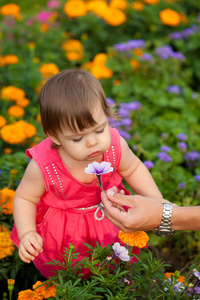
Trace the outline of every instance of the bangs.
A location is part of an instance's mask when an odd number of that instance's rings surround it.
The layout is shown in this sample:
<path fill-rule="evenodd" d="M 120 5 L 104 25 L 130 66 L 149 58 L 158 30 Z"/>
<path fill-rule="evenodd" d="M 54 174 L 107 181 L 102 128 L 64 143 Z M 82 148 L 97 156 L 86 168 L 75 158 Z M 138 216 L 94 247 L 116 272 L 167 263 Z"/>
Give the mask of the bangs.
<path fill-rule="evenodd" d="M 53 76 L 43 85 L 40 96 L 40 107 L 41 117 L 44 133 L 57 137 L 57 131 L 62 132 L 63 128 L 68 128 L 74 132 L 82 131 L 86 128 L 88 128 L 97 124 L 93 117 L 94 109 L 99 109 L 101 108 L 107 117 L 112 117 L 112 112 L 106 101 L 103 89 L 99 81 L 91 74 L 87 71 L 83 70 L 65 70 Z"/>

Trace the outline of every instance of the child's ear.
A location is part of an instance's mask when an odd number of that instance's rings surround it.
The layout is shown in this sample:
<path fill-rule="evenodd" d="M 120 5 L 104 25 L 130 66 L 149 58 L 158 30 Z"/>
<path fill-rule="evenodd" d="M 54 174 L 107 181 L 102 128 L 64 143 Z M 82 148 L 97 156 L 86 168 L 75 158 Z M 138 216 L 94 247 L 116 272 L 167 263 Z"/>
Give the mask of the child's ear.
<path fill-rule="evenodd" d="M 51 135 L 48 135 L 49 138 L 58 146 L 62 145 L 61 144 L 58 139 Z"/>

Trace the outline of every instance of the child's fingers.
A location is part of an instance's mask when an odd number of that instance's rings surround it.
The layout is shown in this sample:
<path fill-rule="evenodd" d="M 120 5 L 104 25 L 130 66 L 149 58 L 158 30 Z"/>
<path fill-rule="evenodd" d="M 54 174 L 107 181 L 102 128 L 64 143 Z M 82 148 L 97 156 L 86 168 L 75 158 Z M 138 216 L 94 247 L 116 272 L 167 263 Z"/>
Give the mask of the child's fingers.
<path fill-rule="evenodd" d="M 27 262 L 25 263 L 29 263 L 35 259 L 35 257 L 29 253 L 27 249 L 25 248 L 23 244 L 21 245 L 19 245 L 19 255 L 22 261 Z"/>

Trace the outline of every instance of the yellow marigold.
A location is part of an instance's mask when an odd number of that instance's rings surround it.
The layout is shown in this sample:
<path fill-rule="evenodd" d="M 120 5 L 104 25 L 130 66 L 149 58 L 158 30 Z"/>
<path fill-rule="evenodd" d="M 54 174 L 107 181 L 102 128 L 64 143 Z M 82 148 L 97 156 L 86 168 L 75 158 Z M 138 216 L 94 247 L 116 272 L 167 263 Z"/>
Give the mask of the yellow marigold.
<path fill-rule="evenodd" d="M 126 15 L 121 10 L 114 8 L 110 8 L 105 11 L 105 16 L 104 14 L 103 18 L 109 25 L 114 26 L 118 26 L 122 24 L 126 21 Z"/>
<path fill-rule="evenodd" d="M 66 56 L 66 57 L 69 61 L 73 61 L 74 60 L 79 61 L 83 59 L 83 54 L 78 52 L 73 51 L 69 51 L 65 54 Z"/>
<path fill-rule="evenodd" d="M 43 300 L 43 296 L 38 294 L 36 291 L 33 291 L 29 289 L 26 290 L 22 291 L 21 290 L 18 294 L 18 296 L 17 300 Z"/>
<path fill-rule="evenodd" d="M 16 100 L 16 104 L 19 106 L 24 107 L 28 106 L 30 104 L 30 100 L 26 98 L 22 98 L 24 99 L 20 99 Z"/>
<path fill-rule="evenodd" d="M 73 1 L 75 0 L 69 0 L 69 1 L 65 3 L 64 7 L 64 11 L 67 16 L 71 18 L 74 18 L 84 16 L 87 12 L 87 6 L 83 0 L 79 0 Z"/>
<path fill-rule="evenodd" d="M 145 247 L 147 245 L 149 238 L 149 237 L 146 232 L 142 231 L 138 231 L 126 234 L 121 231 L 120 230 L 118 236 L 121 241 L 123 241 L 123 243 L 130 245 L 128 246 L 133 246 L 141 248 Z"/>
<path fill-rule="evenodd" d="M 11 215 L 13 212 L 13 202 L 15 191 L 7 188 L 7 187 L 1 190 L 0 191 L 0 205 L 3 210 L 3 213 L 7 215 Z"/>
<path fill-rule="evenodd" d="M 12 255 L 15 248 L 14 245 L 10 239 L 10 233 L 7 231 L 3 231 L 5 232 L 0 232 L 0 259 L 1 259 L 10 255 Z"/>
<path fill-rule="evenodd" d="M 166 25 L 174 27 L 174 26 L 178 26 L 180 24 L 181 20 L 180 16 L 176 11 L 169 9 L 165 9 L 163 10 L 159 13 L 159 17 L 162 23 Z"/>
<path fill-rule="evenodd" d="M 128 5 L 128 2 L 125 0 L 111 0 L 109 4 L 111 8 L 112 7 L 117 8 L 122 10 L 126 10 Z"/>
<path fill-rule="evenodd" d="M 3 116 L 0 116 L 0 128 L 1 128 L 5 125 L 7 121 L 6 120 Z"/>
<path fill-rule="evenodd" d="M 40 295 L 41 295 L 46 299 L 50 297 L 55 297 L 55 293 L 56 289 L 55 290 L 55 285 L 50 286 L 48 289 L 46 289 L 47 285 L 44 285 L 40 287 L 38 287 L 44 283 L 40 281 L 37 281 L 33 286 L 33 288 L 36 292 L 37 293 Z"/>
<path fill-rule="evenodd" d="M 132 70 L 134 71 L 138 69 L 140 65 L 140 62 L 134 59 L 133 58 L 130 62 L 131 66 L 132 66 Z"/>
<path fill-rule="evenodd" d="M 101 65 L 101 77 L 107 79 L 112 77 L 113 75 L 113 71 L 107 67 L 103 65 L 102 67 Z"/>
<path fill-rule="evenodd" d="M 14 286 L 15 282 L 15 280 L 13 279 L 8 279 L 7 281 L 8 285 L 10 285 Z"/>
<path fill-rule="evenodd" d="M 25 98 L 25 92 L 21 89 L 14 86 L 6 86 L 1 89 L 1 99 L 6 100 L 17 101 L 17 100 Z"/>
<path fill-rule="evenodd" d="M 12 153 L 12 149 L 10 148 L 4 148 L 4 153 L 7 154 L 11 154 Z"/>
<path fill-rule="evenodd" d="M 5 55 L 3 59 L 4 65 L 13 64 L 17 64 L 19 60 L 17 56 L 13 54 L 7 54 L 9 55 Z"/>
<path fill-rule="evenodd" d="M 96 14 L 100 17 L 103 17 L 105 13 L 105 12 L 109 7 L 106 1 L 107 0 L 91 0 L 91 1 L 86 2 L 88 11 L 94 12 Z"/>
<path fill-rule="evenodd" d="M 99 80 L 106 78 L 111 78 L 113 75 L 113 71 L 105 66 L 100 64 L 93 64 L 90 70 L 91 74 L 92 74 Z"/>
<path fill-rule="evenodd" d="M 20 20 L 22 19 L 20 11 L 20 7 L 16 4 L 14 3 L 10 3 L 5 5 L 0 8 L 0 13 L 4 16 L 8 15 L 12 15 L 15 19 Z"/>
<path fill-rule="evenodd" d="M 83 51 L 83 47 L 82 43 L 78 40 L 74 39 L 70 39 L 68 40 L 63 42 L 61 48 L 62 46 L 62 50 L 65 51 L 78 51 L 82 52 Z"/>
<path fill-rule="evenodd" d="M 134 2 L 133 3 L 132 1 L 131 6 L 135 11 L 138 11 L 143 10 L 144 6 L 144 4 L 142 2 L 138 1 Z"/>
<path fill-rule="evenodd" d="M 107 55 L 104 53 L 99 53 L 96 55 L 95 56 L 93 60 L 94 65 L 95 64 L 99 64 L 104 65 L 106 63 L 107 59 Z"/>
<path fill-rule="evenodd" d="M 154 5 L 159 3 L 161 1 L 159 0 L 142 0 L 147 4 Z"/>
<path fill-rule="evenodd" d="M 41 73 L 44 78 L 48 78 L 58 73 L 59 72 L 59 68 L 53 63 L 47 63 L 49 64 L 45 64 L 41 66 L 39 70 L 40 70 Z"/>
<path fill-rule="evenodd" d="M 92 65 L 90 70 L 91 74 L 97 78 L 99 80 L 103 79 L 102 78 L 102 77 L 101 73 L 102 75 L 101 70 L 101 65 L 96 65 L 98 64 L 94 65 L 96 64 Z"/>
<path fill-rule="evenodd" d="M 23 117 L 25 114 L 25 112 L 23 108 L 19 106 L 15 105 L 11 106 L 10 106 L 7 111 L 8 115 L 16 118 Z"/>
<path fill-rule="evenodd" d="M 1 138 L 6 142 L 11 144 L 15 144 L 22 143 L 28 138 L 33 137 L 36 133 L 36 129 L 34 125 L 27 123 L 22 120 L 19 121 L 12 124 L 6 125 L 5 125 L 1 131 Z"/>

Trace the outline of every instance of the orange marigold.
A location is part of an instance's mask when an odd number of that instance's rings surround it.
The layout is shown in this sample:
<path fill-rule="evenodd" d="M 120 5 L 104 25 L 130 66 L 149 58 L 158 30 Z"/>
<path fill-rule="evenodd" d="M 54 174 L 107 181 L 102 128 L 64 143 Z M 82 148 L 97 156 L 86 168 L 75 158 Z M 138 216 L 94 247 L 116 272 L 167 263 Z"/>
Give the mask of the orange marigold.
<path fill-rule="evenodd" d="M 59 72 L 59 68 L 53 63 L 47 63 L 49 64 L 45 64 L 41 66 L 39 70 L 40 70 L 41 73 L 44 78 L 48 78 L 58 73 Z"/>
<path fill-rule="evenodd" d="M 130 63 L 132 67 L 133 72 L 134 71 L 138 69 L 140 65 L 140 62 L 134 59 L 130 60 Z"/>
<path fill-rule="evenodd" d="M 92 0 L 87 2 L 87 7 L 88 11 L 94 12 L 96 14 L 100 17 L 103 17 L 105 14 L 105 12 L 108 8 L 109 10 L 109 7 L 106 1 L 104 0 Z"/>
<path fill-rule="evenodd" d="M 12 153 L 12 149 L 10 148 L 4 148 L 4 153 L 7 154 L 11 154 Z"/>
<path fill-rule="evenodd" d="M 128 5 L 128 4 L 127 0 L 111 0 L 109 4 L 111 6 L 109 7 L 117 8 L 122 10 L 126 10 L 126 9 Z"/>
<path fill-rule="evenodd" d="M 1 138 L 6 142 L 11 144 L 15 144 L 22 143 L 28 138 L 33 137 L 36 133 L 36 129 L 34 125 L 27 123 L 22 120 L 19 121 L 12 124 L 6 125 L 5 125 L 1 131 Z"/>
<path fill-rule="evenodd" d="M 18 294 L 18 296 L 17 300 L 43 300 L 43 296 L 38 294 L 36 291 L 33 291 L 29 289 L 26 290 L 22 291 L 21 290 Z"/>
<path fill-rule="evenodd" d="M 170 279 L 172 274 L 173 277 L 175 277 L 175 273 L 172 273 L 168 272 L 164 274 L 166 277 Z M 185 277 L 183 276 L 179 276 L 177 280 L 180 282 L 184 282 L 185 281 Z"/>
<path fill-rule="evenodd" d="M 10 239 L 10 232 L 8 230 L 4 230 L 6 231 L 0 232 L 0 259 L 1 259 L 8 256 L 13 254 L 15 247 L 11 240 Z"/>
<path fill-rule="evenodd" d="M 25 96 L 25 92 L 21 89 L 14 86 L 6 86 L 1 89 L 1 97 L 3 100 L 7 100 L 16 101 L 20 99 L 23 99 Z"/>
<path fill-rule="evenodd" d="M 73 1 L 75 0 L 69 0 L 64 6 L 64 11 L 67 16 L 71 18 L 74 18 L 84 16 L 87 12 L 87 6 L 83 0 L 79 0 Z"/>
<path fill-rule="evenodd" d="M 9 55 L 5 55 L 3 58 L 3 61 L 4 65 L 13 64 L 17 64 L 19 60 L 17 56 L 13 54 L 7 54 Z"/>
<path fill-rule="evenodd" d="M 15 280 L 13 279 L 8 279 L 7 281 L 8 285 L 10 285 L 14 286 L 15 282 Z"/>
<path fill-rule="evenodd" d="M 37 281 L 33 286 L 34 291 L 40 295 L 42 295 L 45 299 L 51 297 L 55 297 L 55 291 L 56 293 L 55 285 L 51 285 L 53 286 L 48 287 L 48 289 L 46 289 L 47 285 L 43 285 L 42 284 L 44 283 L 40 281 Z M 39 286 L 41 285 L 42 285 L 43 286 Z"/>
<path fill-rule="evenodd" d="M 0 128 L 4 126 L 5 125 L 7 121 L 6 120 L 3 116 L 0 116 Z"/>
<path fill-rule="evenodd" d="M 137 1 L 136 2 L 132 2 L 131 5 L 132 8 L 136 11 L 138 11 L 143 10 L 144 6 L 145 5 L 141 2 Z"/>
<path fill-rule="evenodd" d="M 178 26 L 179 25 L 181 21 L 181 17 L 180 16 L 176 11 L 169 9 L 165 9 L 163 10 L 159 13 L 159 17 L 162 23 L 166 25 L 174 27 L 174 26 Z"/>
<path fill-rule="evenodd" d="M 3 213 L 7 215 L 11 215 L 13 212 L 13 202 L 15 191 L 7 188 L 6 186 L 4 189 L 0 190 L 0 205 L 3 210 Z"/>
<path fill-rule="evenodd" d="M 73 60 L 79 61 L 83 59 L 83 54 L 78 52 L 72 51 L 68 51 L 65 55 L 68 60 L 71 61 L 75 61 Z"/>
<path fill-rule="evenodd" d="M 20 11 L 20 7 L 16 4 L 14 3 L 10 3 L 5 5 L 0 8 L 0 13 L 4 16 L 8 15 L 12 15 L 15 19 L 20 20 L 22 19 Z"/>
<path fill-rule="evenodd" d="M 105 12 L 105 13 L 103 17 L 103 18 L 109 25 L 114 26 L 118 26 L 122 24 L 126 21 L 126 15 L 121 10 L 114 8 L 108 8 Z"/>
<path fill-rule="evenodd" d="M 30 100 L 26 98 L 22 98 L 24 99 L 20 99 L 16 100 L 16 104 L 19 106 L 24 107 L 28 106 L 30 104 Z"/>
<path fill-rule="evenodd" d="M 18 117 L 23 117 L 25 114 L 25 112 L 23 108 L 19 106 L 15 105 L 11 106 L 10 106 L 7 111 L 8 115 L 13 117 L 20 118 Z"/>
<path fill-rule="evenodd" d="M 100 53 L 96 54 L 93 60 L 94 65 L 95 64 L 99 64 L 104 65 L 106 63 L 107 59 L 108 59 L 106 54 L 104 53 Z"/>
<path fill-rule="evenodd" d="M 63 42 L 62 45 L 62 50 L 67 51 L 78 51 L 82 52 L 83 51 L 83 47 L 82 43 L 78 40 L 74 39 L 68 39 L 68 40 Z"/>
<path fill-rule="evenodd" d="M 130 233 L 124 233 L 120 230 L 118 235 L 119 239 L 130 246 L 133 246 L 141 248 L 145 247 L 147 245 L 149 238 L 149 237 L 146 232 L 142 231 L 137 231 Z"/>
<path fill-rule="evenodd" d="M 161 1 L 159 0 L 142 0 L 147 4 L 154 5 L 159 3 Z"/>

